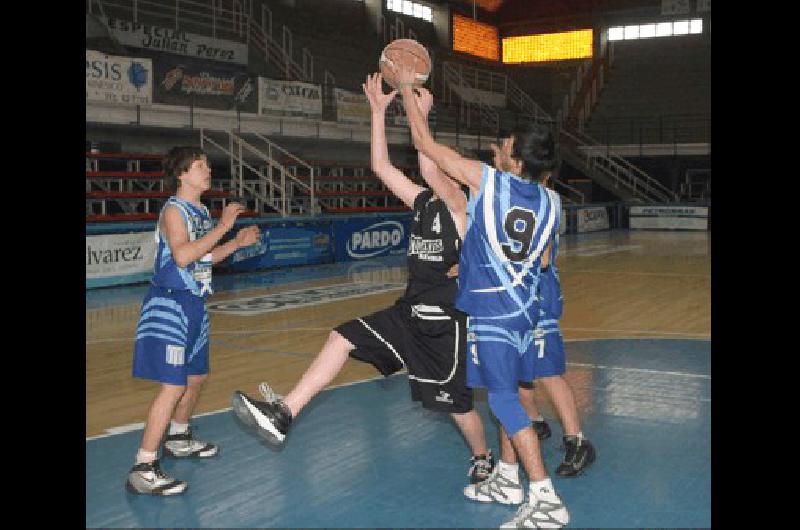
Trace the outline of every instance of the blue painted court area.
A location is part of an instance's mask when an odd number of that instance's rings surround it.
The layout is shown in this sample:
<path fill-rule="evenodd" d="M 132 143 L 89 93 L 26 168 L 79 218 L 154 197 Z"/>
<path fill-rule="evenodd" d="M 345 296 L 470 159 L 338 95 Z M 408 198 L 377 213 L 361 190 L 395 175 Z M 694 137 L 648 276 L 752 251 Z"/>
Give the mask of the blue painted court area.
<path fill-rule="evenodd" d="M 470 453 L 448 416 L 427 412 L 409 401 L 406 376 L 399 376 L 364 382 L 323 392 L 297 419 L 284 447 L 278 452 L 239 426 L 230 410 L 195 419 L 198 437 L 220 443 L 220 456 L 204 461 L 163 460 L 165 472 L 189 482 L 189 490 L 183 495 L 164 499 L 128 494 L 123 485 L 141 436 L 141 430 L 86 441 L 86 527 L 495 527 L 512 516 L 516 507 L 471 502 L 462 496 Z M 547 403 L 540 403 L 553 429 L 553 437 L 542 443 L 545 464 L 571 513 L 570 527 L 711 527 L 710 418 L 710 342 L 705 340 L 611 339 L 567 342 L 568 377 L 575 390 L 585 432 L 597 448 L 599 458 L 583 477 L 566 479 L 552 473 L 562 458 L 560 427 Z M 487 428 L 487 438 L 496 455 L 499 449 L 495 428 L 484 400 L 477 403 Z"/>

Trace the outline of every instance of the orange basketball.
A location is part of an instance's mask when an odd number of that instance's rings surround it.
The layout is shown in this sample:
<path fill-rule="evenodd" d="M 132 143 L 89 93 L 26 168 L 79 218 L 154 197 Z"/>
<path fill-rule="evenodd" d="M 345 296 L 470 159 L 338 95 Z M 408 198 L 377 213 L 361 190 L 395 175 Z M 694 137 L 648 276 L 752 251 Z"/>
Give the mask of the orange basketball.
<path fill-rule="evenodd" d="M 413 39 L 398 39 L 389 43 L 382 52 L 379 61 L 379 67 L 384 79 L 391 87 L 396 88 L 397 82 L 392 71 L 388 66 L 393 63 L 399 67 L 403 65 L 410 65 L 415 67 L 416 75 L 414 86 L 421 87 L 428 79 L 431 69 L 431 59 L 429 54 L 425 47 Z"/>

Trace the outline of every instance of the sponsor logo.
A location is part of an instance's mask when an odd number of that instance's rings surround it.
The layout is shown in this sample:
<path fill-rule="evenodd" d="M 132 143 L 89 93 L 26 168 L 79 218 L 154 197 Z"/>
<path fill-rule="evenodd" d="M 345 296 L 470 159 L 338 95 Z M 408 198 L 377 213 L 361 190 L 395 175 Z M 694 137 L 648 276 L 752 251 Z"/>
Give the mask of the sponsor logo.
<path fill-rule="evenodd" d="M 605 212 L 598 210 L 581 210 L 581 214 L 583 215 L 584 221 L 588 222 L 602 219 Z"/>
<path fill-rule="evenodd" d="M 166 363 L 172 365 L 177 366 L 184 365 L 184 357 L 185 349 L 183 346 L 175 345 L 166 345 Z"/>
<path fill-rule="evenodd" d="M 128 70 L 128 79 L 133 86 L 139 91 L 143 86 L 147 84 L 147 76 L 148 72 L 146 68 L 141 63 L 137 62 L 132 62 Z"/>
<path fill-rule="evenodd" d="M 346 245 L 346 249 L 349 256 L 358 259 L 377 256 L 382 254 L 386 254 L 390 249 L 399 245 L 403 242 L 404 236 L 404 229 L 401 223 L 394 221 L 384 221 L 372 225 L 353 233 Z"/>
<path fill-rule="evenodd" d="M 212 312 L 242 315 L 254 315 L 303 307 L 371 295 L 405 288 L 404 283 L 382 283 L 366 284 L 346 283 L 323 287 L 302 289 L 255 297 L 224 301 L 208 304 L 208 310 Z"/>
<path fill-rule="evenodd" d="M 202 71 L 195 75 L 187 73 L 184 66 L 180 65 L 166 72 L 161 84 L 168 92 L 177 87 L 182 92 L 186 94 L 190 94 L 194 93 L 202 95 L 225 96 L 233 96 L 235 87 L 235 75 L 228 77 L 224 77 L 216 76 L 211 73 L 206 71 Z"/>
<path fill-rule="evenodd" d="M 128 246 L 116 249 L 94 250 L 91 246 L 87 244 L 86 249 L 87 265 L 103 264 L 125 262 L 141 261 L 144 257 L 141 245 Z"/>
<path fill-rule="evenodd" d="M 438 395 L 434 398 L 436 400 L 435 401 L 453 404 L 453 400 L 450 396 L 450 394 L 442 390 L 440 390 Z"/>
<path fill-rule="evenodd" d="M 408 254 L 409 256 L 418 255 L 419 259 L 426 261 L 435 261 L 439 262 L 443 260 L 441 255 L 443 251 L 443 243 L 441 239 L 429 240 L 412 235 L 410 238 Z"/>

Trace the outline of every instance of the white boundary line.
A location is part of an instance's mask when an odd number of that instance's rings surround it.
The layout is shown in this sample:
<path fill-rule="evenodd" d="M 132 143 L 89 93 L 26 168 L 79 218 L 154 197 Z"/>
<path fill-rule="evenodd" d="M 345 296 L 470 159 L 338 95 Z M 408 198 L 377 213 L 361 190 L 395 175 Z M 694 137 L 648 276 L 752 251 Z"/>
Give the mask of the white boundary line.
<path fill-rule="evenodd" d="M 567 365 L 571 366 L 634 372 L 641 373 L 650 373 L 704 379 L 711 380 L 711 375 L 663 371 L 647 369 L 619 367 L 582 363 L 566 362 Z M 85 438 L 87 442 L 133 431 L 144 428 L 144 422 L 139 422 L 105 429 L 106 433 Z M 614 340 L 645 340 L 649 339 L 666 340 L 681 340 L 681 337 L 626 337 L 616 338 L 589 338 L 569 339 L 564 342 L 580 342 Z M 384 379 L 382 375 L 326 387 L 322 392 L 377 380 Z M 193 417 L 200 417 L 218 414 L 232 410 L 231 406 L 217 410 L 193 415 Z M 390 375 L 389 377 L 407 373 L 406 369 Z M 688 340 L 703 340 L 689 338 Z"/>
<path fill-rule="evenodd" d="M 701 339 L 710 339 L 711 335 L 707 333 L 695 333 L 673 332 L 658 330 L 626 330 L 594 328 L 560 328 L 564 331 L 590 332 L 607 333 L 626 333 L 635 335 L 628 337 L 614 337 L 608 339 L 618 339 L 659 338 L 668 339 L 672 338 Z M 331 327 L 314 328 L 311 327 L 307 328 L 296 328 L 274 329 L 265 328 L 252 330 L 216 331 L 210 332 L 210 336 L 221 335 L 255 335 L 263 333 L 272 333 L 302 331 L 330 331 Z M 134 337 L 123 337 L 89 340 L 86 341 L 86 345 L 103 343 L 133 341 Z M 571 339 L 565 342 L 583 340 L 605 340 L 606 338 L 600 339 Z M 651 334 L 659 336 L 647 337 L 638 337 L 637 334 Z"/>

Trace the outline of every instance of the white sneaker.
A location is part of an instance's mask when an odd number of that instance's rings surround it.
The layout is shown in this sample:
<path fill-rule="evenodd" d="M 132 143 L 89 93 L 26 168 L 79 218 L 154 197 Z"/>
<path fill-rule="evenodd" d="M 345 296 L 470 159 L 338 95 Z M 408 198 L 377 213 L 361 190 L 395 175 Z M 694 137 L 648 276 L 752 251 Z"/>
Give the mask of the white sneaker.
<path fill-rule="evenodd" d="M 509 521 L 500 526 L 500 528 L 563 528 L 569 521 L 569 514 L 565 506 L 556 493 L 549 488 L 540 488 L 541 492 L 533 492 L 533 497 L 519 508 L 515 516 Z"/>
<path fill-rule="evenodd" d="M 164 440 L 164 455 L 176 458 L 185 458 L 189 457 L 208 458 L 216 455 L 219 449 L 217 445 L 210 443 L 194 439 L 191 426 L 184 433 L 174 434 L 168 434 Z"/>
<path fill-rule="evenodd" d="M 152 462 L 136 464 L 129 473 L 126 483 L 126 488 L 133 493 L 166 496 L 179 494 L 184 492 L 188 486 L 187 482 L 175 479 L 167 475 L 162 471 L 158 459 Z"/>
<path fill-rule="evenodd" d="M 499 473 L 499 464 L 494 467 L 492 472 L 487 479 L 476 484 L 470 484 L 464 488 L 464 493 L 467 498 L 482 502 L 498 502 L 504 504 L 519 504 L 523 502 L 524 496 L 524 492 L 518 477 L 516 481 L 507 478 Z"/>

